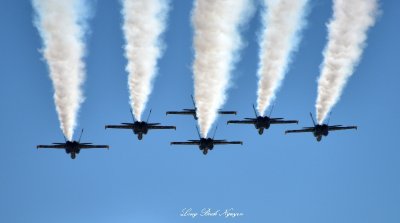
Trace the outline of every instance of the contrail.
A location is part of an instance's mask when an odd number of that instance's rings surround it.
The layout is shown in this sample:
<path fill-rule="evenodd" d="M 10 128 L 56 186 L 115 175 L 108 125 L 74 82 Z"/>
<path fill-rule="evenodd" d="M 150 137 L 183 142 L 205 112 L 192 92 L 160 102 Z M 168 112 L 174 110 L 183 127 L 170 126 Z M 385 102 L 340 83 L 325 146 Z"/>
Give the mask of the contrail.
<path fill-rule="evenodd" d="M 157 71 L 157 60 L 161 57 L 163 50 L 163 46 L 160 37 L 165 29 L 168 9 L 169 9 L 168 0 L 123 0 L 123 29 L 126 43 L 125 48 L 125 55 L 128 61 L 126 69 L 128 73 L 128 83 L 130 94 L 130 102 L 135 118 L 140 121 L 147 102 L 152 89 L 152 82 Z"/>
<path fill-rule="evenodd" d="M 36 12 L 35 20 L 35 24 L 43 40 L 43 53 L 44 57 L 47 62 L 52 82 L 55 90 L 54 97 L 56 108 L 64 136 L 69 140 L 72 140 L 73 133 L 76 126 L 78 111 L 83 100 L 82 85 L 85 78 L 85 66 L 83 59 L 85 52 L 85 48 L 84 39 L 87 28 L 86 21 L 89 15 L 89 9 L 86 4 L 88 2 L 81 0 L 70 0 L 66 1 L 54 0 L 33 0 L 33 6 Z"/>
<path fill-rule="evenodd" d="M 280 86 L 287 70 L 291 55 L 297 48 L 300 38 L 301 31 L 305 24 L 305 13 L 308 0 L 263 0 L 266 8 L 262 17 L 263 21 L 263 32 L 260 41 L 260 59 L 258 73 L 259 78 L 258 87 L 257 110 L 260 115 L 264 115 L 264 113 L 276 96 L 276 92 Z"/>
<path fill-rule="evenodd" d="M 192 21 L 194 28 L 194 43 L 195 55 L 193 67 L 195 99 L 197 108 L 198 122 L 202 137 L 206 137 L 211 127 L 217 116 L 218 109 L 220 109 L 224 103 L 226 98 L 226 92 L 230 79 L 230 73 L 234 67 L 234 63 L 238 60 L 238 51 L 242 46 L 239 29 L 245 22 L 251 13 L 252 9 L 251 1 L 247 0 L 196 0 L 194 4 L 194 8 L 192 16 Z"/>
<path fill-rule="evenodd" d="M 368 29 L 374 25 L 378 7 L 377 0 L 334 0 L 333 11 L 333 17 L 328 26 L 328 42 L 324 52 L 324 60 L 321 69 L 321 74 L 318 83 L 318 96 L 316 102 L 316 110 L 318 123 L 322 123 L 331 109 L 337 102 L 346 83 L 348 78 L 353 74 L 355 67 L 359 61 L 366 44 L 367 34 Z"/>

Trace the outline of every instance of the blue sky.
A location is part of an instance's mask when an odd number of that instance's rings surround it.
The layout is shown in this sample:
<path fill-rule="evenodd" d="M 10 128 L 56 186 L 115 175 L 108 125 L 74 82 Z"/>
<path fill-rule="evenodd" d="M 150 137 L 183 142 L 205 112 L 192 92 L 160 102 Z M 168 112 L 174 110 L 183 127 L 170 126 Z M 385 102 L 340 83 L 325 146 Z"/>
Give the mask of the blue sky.
<path fill-rule="evenodd" d="M 246 215 L 228 222 L 331 222 L 377 222 L 396 223 L 400 221 L 400 195 L 398 131 L 400 107 L 398 103 L 400 72 L 398 61 L 400 49 L 399 2 L 394 0 L 380 1 L 382 13 L 369 34 L 368 45 L 361 61 L 346 87 L 340 102 L 334 107 L 331 124 L 355 124 L 359 126 L 358 131 L 334 132 L 318 144 L 311 134 L 283 135 L 286 129 L 312 125 L 307 113 L 314 110 L 318 75 L 327 33 L 326 24 L 331 16 L 331 0 L 311 1 L 311 9 L 301 43 L 279 92 L 273 115 L 301 120 L 298 126 L 273 126 L 260 137 L 252 126 L 225 126 L 228 117 L 220 117 L 217 138 L 244 141 L 244 146 L 230 146 L 217 148 L 204 157 L 196 147 L 171 147 L 168 142 L 196 138 L 195 123 L 191 117 L 165 116 L 165 111 L 191 107 L 190 95 L 193 91 L 191 65 L 193 61 L 191 15 L 192 1 L 173 1 L 165 36 L 166 48 L 148 105 L 153 111 L 151 121 L 177 125 L 177 131 L 164 131 L 152 132 L 139 142 L 130 131 L 104 130 L 104 125 L 130 121 L 127 84 L 119 1 L 96 1 L 94 16 L 90 22 L 91 31 L 87 43 L 87 78 L 84 88 L 86 99 L 79 114 L 79 128 L 86 128 L 82 141 L 111 145 L 111 150 L 82 151 L 76 160 L 71 160 L 63 151 L 35 150 L 36 145 L 63 141 L 52 96 L 53 90 L 45 62 L 40 52 L 41 39 L 33 24 L 33 10 L 29 1 L 2 0 L 0 10 L 0 102 L 0 132 L 2 144 L 0 162 L 0 222 L 170 222 L 227 222 L 224 218 L 199 218 L 191 219 L 178 216 L 183 208 L 200 209 L 204 208 L 221 209 L 233 208 Z M 256 99 L 258 52 L 257 36 L 260 31 L 260 15 L 258 10 L 242 34 L 247 45 L 241 53 L 241 59 L 233 73 L 233 81 L 225 108 L 239 110 L 236 118 L 253 117 L 251 105 Z"/>

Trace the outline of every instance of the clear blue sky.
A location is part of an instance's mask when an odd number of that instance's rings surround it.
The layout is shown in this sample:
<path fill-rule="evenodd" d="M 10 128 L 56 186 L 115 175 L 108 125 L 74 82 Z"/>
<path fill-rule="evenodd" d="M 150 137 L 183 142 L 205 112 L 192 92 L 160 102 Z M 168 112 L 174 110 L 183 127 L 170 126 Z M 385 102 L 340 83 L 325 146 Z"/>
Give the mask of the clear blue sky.
<path fill-rule="evenodd" d="M 331 0 L 311 1 L 311 10 L 301 44 L 277 98 L 274 115 L 301 120 L 298 126 L 274 126 L 260 137 L 252 126 L 225 126 L 228 117 L 220 117 L 217 138 L 245 141 L 243 146 L 230 146 L 217 148 L 205 156 L 195 147 L 170 147 L 169 141 L 196 139 L 195 122 L 189 117 L 165 116 L 165 110 L 191 107 L 190 95 L 193 91 L 191 67 L 193 56 L 190 16 L 193 1 L 173 1 L 165 38 L 167 46 L 148 106 L 153 108 L 152 121 L 177 125 L 177 131 L 153 131 L 140 142 L 130 131 L 104 130 L 104 125 L 130 121 L 126 73 L 119 1 L 96 1 L 95 14 L 90 23 L 91 33 L 87 42 L 87 79 L 84 88 L 86 99 L 79 114 L 79 128 L 85 127 L 83 141 L 111 145 L 111 150 L 84 151 L 73 161 L 62 151 L 36 150 L 36 145 L 63 141 L 53 101 L 53 90 L 46 65 L 39 50 L 42 44 L 39 35 L 32 22 L 33 11 L 29 0 L 2 0 L 0 10 L 0 103 L 0 137 L 2 143 L 0 161 L 0 222 L 38 222 L 43 223 L 102 222 L 228 222 L 222 218 L 186 218 L 178 216 L 182 208 L 206 208 L 221 209 L 232 208 L 246 215 L 229 222 L 332 223 L 400 222 L 400 153 L 398 140 L 400 80 L 399 58 L 400 46 L 400 2 L 395 0 L 381 0 L 382 13 L 375 27 L 370 30 L 368 44 L 361 62 L 349 82 L 340 101 L 333 109 L 332 124 L 355 124 L 359 126 L 358 131 L 334 132 L 318 144 L 311 134 L 284 135 L 284 129 L 311 125 L 307 112 L 314 111 L 317 79 L 327 32 L 326 24 L 331 16 Z M 243 33 L 247 44 L 242 53 L 242 58 L 233 73 L 233 82 L 225 108 L 239 110 L 236 118 L 253 117 L 251 105 L 256 99 L 258 52 L 257 37 L 260 25 L 258 10 Z"/>

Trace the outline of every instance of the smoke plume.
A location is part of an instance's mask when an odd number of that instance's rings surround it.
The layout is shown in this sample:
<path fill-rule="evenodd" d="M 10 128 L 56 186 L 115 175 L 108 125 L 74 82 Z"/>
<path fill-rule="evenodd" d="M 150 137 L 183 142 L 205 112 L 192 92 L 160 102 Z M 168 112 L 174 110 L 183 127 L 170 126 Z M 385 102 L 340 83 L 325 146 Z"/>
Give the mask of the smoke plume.
<path fill-rule="evenodd" d="M 368 29 L 374 25 L 378 7 L 377 0 L 334 0 L 333 9 L 333 17 L 328 25 L 328 42 L 324 52 L 324 60 L 321 69 L 321 74 L 318 83 L 318 95 L 316 103 L 316 110 L 318 123 L 322 123 L 331 109 L 337 102 L 346 83 L 348 78 L 352 75 L 355 67 L 359 61 L 366 44 L 367 34 Z"/>
<path fill-rule="evenodd" d="M 85 52 L 85 48 L 84 39 L 87 26 L 86 21 L 88 17 L 89 13 L 86 1 L 80 0 L 71 0 L 67 1 L 53 0 L 33 0 L 33 5 L 36 12 L 35 20 L 35 24 L 43 40 L 43 53 L 44 57 L 47 62 L 52 82 L 55 90 L 54 97 L 56 108 L 64 136 L 69 140 L 72 140 L 74 130 L 76 126 L 78 111 L 83 100 L 82 87 L 85 77 L 85 66 L 83 59 Z"/>
<path fill-rule="evenodd" d="M 308 0 L 263 0 L 266 8 L 262 17 L 263 21 L 263 32 L 260 41 L 260 59 L 258 73 L 259 78 L 258 89 L 257 110 L 260 115 L 264 115 L 265 112 L 275 98 L 276 92 L 280 86 L 288 67 L 291 55 L 297 48 L 300 38 L 300 33 L 305 24 L 304 17 Z"/>
<path fill-rule="evenodd" d="M 202 137 L 206 137 L 211 127 L 217 116 L 218 109 L 220 109 L 224 103 L 226 98 L 226 92 L 230 79 L 230 73 L 234 67 L 234 63 L 238 60 L 238 51 L 242 45 L 239 29 L 246 21 L 251 11 L 251 2 L 248 0 L 196 0 L 194 4 L 194 8 L 192 16 L 192 21 L 194 28 L 194 42 L 195 56 L 193 65 L 195 98 L 197 109 L 198 122 Z"/>
<path fill-rule="evenodd" d="M 140 121 L 147 102 L 152 89 L 152 82 L 157 71 L 157 60 L 162 56 L 163 46 L 160 37 L 165 29 L 168 9 L 168 0 L 123 0 L 123 29 L 126 43 L 125 48 L 125 55 L 128 61 L 126 69 L 129 75 L 128 80 L 130 95 L 130 102 L 135 118 Z"/>

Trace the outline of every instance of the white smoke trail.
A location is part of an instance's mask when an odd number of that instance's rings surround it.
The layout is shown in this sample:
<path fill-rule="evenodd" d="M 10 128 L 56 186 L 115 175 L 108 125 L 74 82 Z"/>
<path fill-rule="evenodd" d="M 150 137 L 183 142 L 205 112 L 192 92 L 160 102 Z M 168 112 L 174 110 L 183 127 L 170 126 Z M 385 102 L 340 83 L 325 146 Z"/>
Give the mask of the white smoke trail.
<path fill-rule="evenodd" d="M 197 108 L 198 122 L 202 137 L 206 137 L 212 125 L 216 118 L 218 110 L 224 103 L 226 98 L 225 94 L 230 80 L 230 74 L 238 57 L 237 52 L 241 48 L 242 44 L 239 31 L 241 25 L 243 25 L 251 13 L 252 5 L 250 0 L 196 0 L 194 4 L 194 10 L 192 16 L 192 22 L 194 26 L 194 41 L 195 55 L 193 67 L 195 98 Z"/>
<path fill-rule="evenodd" d="M 160 36 L 165 29 L 168 9 L 168 0 L 123 0 L 123 10 L 122 12 L 124 21 L 123 28 L 126 43 L 125 48 L 125 55 L 128 61 L 126 69 L 129 75 L 128 80 L 130 95 L 130 102 L 135 118 L 140 121 L 147 102 L 152 89 L 152 82 L 157 71 L 157 60 L 161 57 L 163 49 Z"/>
<path fill-rule="evenodd" d="M 337 102 L 346 83 L 348 78 L 352 75 L 355 67 L 359 61 L 366 43 L 368 29 L 374 25 L 378 7 L 377 0 L 334 0 L 333 11 L 333 17 L 328 26 L 329 33 L 327 46 L 324 51 L 324 60 L 321 69 L 321 75 L 318 82 L 318 95 L 316 103 L 316 110 L 318 123 L 322 123 L 331 109 Z"/>
<path fill-rule="evenodd" d="M 87 26 L 86 21 L 89 15 L 87 6 L 83 0 L 71 0 L 67 1 L 53 0 L 33 0 L 34 9 L 36 10 L 35 23 L 43 40 L 43 53 L 48 65 L 51 79 L 55 90 L 54 97 L 56 108 L 64 136 L 69 140 L 72 140 L 74 130 L 76 126 L 78 109 L 83 101 L 83 96 L 81 87 L 85 77 L 85 66 L 83 59 L 85 52 L 84 37 Z"/>
<path fill-rule="evenodd" d="M 263 32 L 260 41 L 260 59 L 258 73 L 259 78 L 258 89 L 257 110 L 260 115 L 264 115 L 264 113 L 276 96 L 276 92 L 280 86 L 287 70 L 291 55 L 297 48 L 300 38 L 300 33 L 305 24 L 305 20 L 304 17 L 308 0 L 263 0 L 266 7 L 263 16 Z"/>

